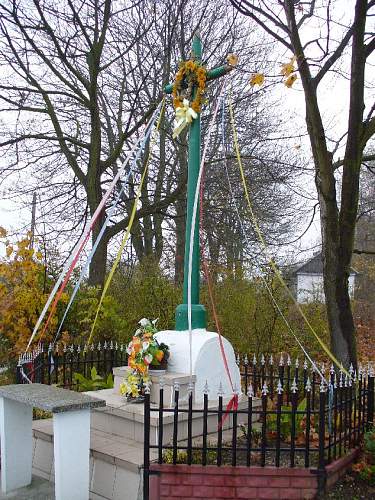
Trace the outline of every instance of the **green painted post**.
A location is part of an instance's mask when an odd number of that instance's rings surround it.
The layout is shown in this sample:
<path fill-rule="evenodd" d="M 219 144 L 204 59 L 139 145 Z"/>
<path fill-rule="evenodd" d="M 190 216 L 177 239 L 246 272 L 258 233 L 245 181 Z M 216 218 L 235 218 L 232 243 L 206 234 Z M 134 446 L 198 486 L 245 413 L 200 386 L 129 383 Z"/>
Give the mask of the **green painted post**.
<path fill-rule="evenodd" d="M 200 156 L 201 142 L 201 118 L 199 113 L 197 118 L 192 121 L 189 131 L 188 170 L 187 199 L 186 233 L 185 244 L 184 269 L 183 304 L 177 306 L 175 315 L 176 323 L 176 330 L 182 331 L 188 329 L 188 276 L 190 239 L 194 200 L 199 173 L 201 154 Z M 195 224 L 194 240 L 192 262 L 191 294 L 192 314 L 192 328 L 206 328 L 207 324 L 207 314 L 204 305 L 199 304 L 200 270 L 199 225 L 199 217 L 197 217 Z M 201 42 L 199 35 L 195 34 L 193 39 L 192 48 L 192 57 L 199 61 L 201 60 Z M 208 72 L 207 76 L 207 80 L 215 79 L 229 72 L 232 68 L 228 66 L 221 66 Z M 172 84 L 167 84 L 164 90 L 168 94 L 172 92 Z M 197 88 L 193 88 L 194 95 Z"/>
<path fill-rule="evenodd" d="M 191 123 L 189 131 L 188 168 L 187 199 L 186 233 L 185 242 L 184 273 L 183 298 L 183 303 L 176 308 L 176 330 L 188 330 L 188 276 L 190 239 L 194 200 L 199 173 L 201 154 L 200 150 L 201 146 L 201 117 L 199 113 L 197 118 Z M 191 294 L 192 312 L 192 328 L 205 328 L 207 325 L 207 316 L 205 307 L 199 303 L 200 271 L 199 223 L 199 217 L 197 217 L 195 224 L 194 241 L 192 259 Z M 192 55 L 197 61 L 201 61 L 201 42 L 199 36 L 195 35 L 193 39 L 192 48 Z M 196 91 L 196 87 L 193 91 L 193 98 Z"/>

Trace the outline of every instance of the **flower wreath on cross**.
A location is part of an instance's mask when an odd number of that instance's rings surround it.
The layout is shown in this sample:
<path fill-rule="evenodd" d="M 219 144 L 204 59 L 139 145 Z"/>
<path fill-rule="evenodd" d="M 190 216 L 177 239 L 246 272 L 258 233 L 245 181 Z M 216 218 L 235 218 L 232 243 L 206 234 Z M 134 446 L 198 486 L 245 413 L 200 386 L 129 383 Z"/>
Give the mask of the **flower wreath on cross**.
<path fill-rule="evenodd" d="M 196 119 L 201 109 L 204 94 L 206 89 L 207 71 L 203 65 L 197 61 L 191 60 L 180 62 L 173 86 L 172 93 L 173 99 L 173 103 L 176 113 L 175 125 L 173 133 L 173 138 L 177 137 L 184 128 L 191 123 L 193 119 Z M 194 88 L 196 89 L 194 96 Z"/>

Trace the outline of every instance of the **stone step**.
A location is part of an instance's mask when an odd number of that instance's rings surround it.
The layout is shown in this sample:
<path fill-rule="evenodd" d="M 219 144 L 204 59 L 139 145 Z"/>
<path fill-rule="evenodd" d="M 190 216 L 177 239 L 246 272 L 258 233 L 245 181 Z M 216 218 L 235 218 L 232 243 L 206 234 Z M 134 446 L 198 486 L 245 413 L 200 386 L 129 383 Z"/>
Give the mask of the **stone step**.
<path fill-rule="evenodd" d="M 97 390 L 94 395 L 106 401 L 106 407 L 91 411 L 91 427 L 96 430 L 133 440 L 139 443 L 144 443 L 144 408 L 143 404 L 128 403 L 123 397 L 113 393 L 111 389 Z M 173 411 L 164 411 L 163 416 L 163 444 L 171 443 L 173 435 L 173 429 L 174 415 Z M 209 435 L 217 433 L 218 427 L 218 415 L 209 411 L 217 411 L 217 402 L 209 401 L 207 427 Z M 151 412 L 150 425 L 150 444 L 158 444 L 159 422 L 158 411 Z M 178 441 L 187 440 L 188 424 L 187 426 L 188 412 L 179 413 L 178 422 Z M 203 414 L 199 413 L 193 413 L 192 432 L 193 438 L 202 435 L 203 429 Z M 239 409 L 246 410 L 248 402 L 247 398 L 243 394 L 239 399 Z M 223 430 L 227 430 L 233 427 L 231 414 L 224 420 Z M 247 423 L 247 414 L 238 414 L 237 419 L 238 425 Z M 261 405 L 260 400 L 254 398 L 253 405 L 254 410 Z M 194 409 L 202 410 L 202 403 L 193 406 Z M 223 409 L 227 406 L 229 399 L 225 399 L 223 403 Z M 185 404 L 179 407 L 187 409 Z M 153 406 L 157 411 L 157 406 Z"/>
<path fill-rule="evenodd" d="M 90 500 L 136 500 L 139 496 L 142 487 L 141 470 L 143 463 L 143 445 L 132 440 L 97 430 L 91 428 L 90 451 Z M 53 482 L 54 478 L 53 447 L 53 428 L 52 419 L 33 421 L 33 474 Z M 157 457 L 156 450 L 150 450 L 150 459 L 154 461 Z"/>

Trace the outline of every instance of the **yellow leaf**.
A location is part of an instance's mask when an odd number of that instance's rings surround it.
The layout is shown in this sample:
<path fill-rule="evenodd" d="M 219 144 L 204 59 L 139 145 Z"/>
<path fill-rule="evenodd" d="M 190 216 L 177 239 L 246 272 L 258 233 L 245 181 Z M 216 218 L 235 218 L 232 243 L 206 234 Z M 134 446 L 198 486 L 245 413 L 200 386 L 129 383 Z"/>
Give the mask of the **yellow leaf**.
<path fill-rule="evenodd" d="M 250 80 L 250 84 L 253 88 L 255 85 L 259 85 L 260 86 L 264 84 L 265 78 L 264 74 L 260 73 L 257 73 L 253 74 Z"/>
<path fill-rule="evenodd" d="M 9 257 L 10 257 L 13 252 L 13 247 L 10 245 L 6 247 L 6 256 Z"/>
<path fill-rule="evenodd" d="M 297 75 L 296 74 L 292 74 L 285 80 L 284 84 L 289 88 L 291 88 L 293 84 L 296 80 L 297 79 Z"/>
<path fill-rule="evenodd" d="M 236 66 L 238 62 L 238 56 L 235 54 L 232 53 L 227 55 L 227 63 L 231 66 Z"/>
<path fill-rule="evenodd" d="M 37 252 L 36 253 L 36 257 L 37 259 L 42 260 L 43 256 L 41 252 L 39 251 Z"/>
<path fill-rule="evenodd" d="M 6 237 L 7 233 L 7 232 L 4 228 L 0 226 L 0 238 L 2 238 Z"/>
<path fill-rule="evenodd" d="M 287 77 L 292 74 L 295 70 L 294 64 L 296 60 L 296 58 L 294 55 L 290 60 L 290 62 L 282 64 L 281 67 L 281 73 L 283 76 L 287 76 Z"/>

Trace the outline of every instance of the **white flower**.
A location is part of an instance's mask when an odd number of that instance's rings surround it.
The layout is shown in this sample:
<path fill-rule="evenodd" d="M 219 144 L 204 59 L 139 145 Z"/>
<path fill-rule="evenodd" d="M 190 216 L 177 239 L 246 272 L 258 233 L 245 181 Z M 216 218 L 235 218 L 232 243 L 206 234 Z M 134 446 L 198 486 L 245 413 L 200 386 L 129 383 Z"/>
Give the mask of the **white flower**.
<path fill-rule="evenodd" d="M 142 333 L 142 329 L 138 328 L 135 333 L 135 335 L 140 335 Z"/>
<path fill-rule="evenodd" d="M 153 326 L 155 327 L 157 322 L 159 319 L 158 317 L 156 320 L 155 318 L 152 322 Z"/>
<path fill-rule="evenodd" d="M 147 354 L 144 359 L 145 363 L 149 365 L 149 363 L 150 365 L 153 359 L 153 356 L 151 354 Z"/>
<path fill-rule="evenodd" d="M 127 347 L 126 351 L 129 356 L 133 351 L 133 348 L 131 344 L 130 343 Z"/>
<path fill-rule="evenodd" d="M 150 344 L 150 343 L 146 341 L 142 343 L 142 347 L 143 351 L 146 351 L 148 348 Z"/>
<path fill-rule="evenodd" d="M 150 325 L 150 321 L 146 318 L 142 318 L 139 322 L 139 324 L 143 327 L 149 326 Z"/>

